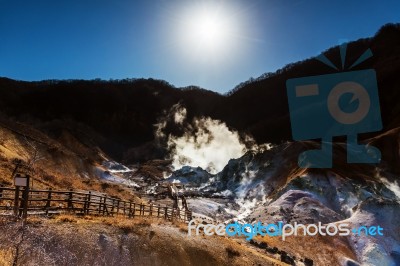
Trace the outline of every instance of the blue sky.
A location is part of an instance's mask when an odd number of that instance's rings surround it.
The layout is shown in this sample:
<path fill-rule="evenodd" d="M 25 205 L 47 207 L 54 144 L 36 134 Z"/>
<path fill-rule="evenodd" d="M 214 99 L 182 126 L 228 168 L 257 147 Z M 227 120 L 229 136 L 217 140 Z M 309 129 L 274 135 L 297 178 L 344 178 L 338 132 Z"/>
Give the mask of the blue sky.
<path fill-rule="evenodd" d="M 30 1 L 0 0 L 0 76 L 23 80 L 64 79 L 113 79 L 150 77 L 167 81 L 178 87 L 195 85 L 223 93 L 233 88 L 241 82 L 268 72 L 273 72 L 286 64 L 314 56 L 326 49 L 343 41 L 373 36 L 380 26 L 389 22 L 400 22 L 400 1 L 344 1 L 246 0 L 217 1 L 199 0 L 190 1 L 176 0 L 133 1 L 114 0 L 48 1 L 44 0 Z M 218 30 L 205 28 L 210 24 L 202 23 L 209 12 L 217 20 Z M 193 33 L 197 26 L 206 31 L 207 43 L 199 42 L 199 35 Z"/>

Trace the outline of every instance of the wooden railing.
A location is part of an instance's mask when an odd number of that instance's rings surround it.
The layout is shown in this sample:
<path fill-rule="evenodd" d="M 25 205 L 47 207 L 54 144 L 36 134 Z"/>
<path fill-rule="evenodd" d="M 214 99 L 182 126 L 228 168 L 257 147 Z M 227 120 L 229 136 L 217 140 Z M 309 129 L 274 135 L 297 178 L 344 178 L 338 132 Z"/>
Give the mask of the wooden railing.
<path fill-rule="evenodd" d="M 85 215 L 114 216 L 124 216 L 130 218 L 137 216 L 145 216 L 156 217 L 171 220 L 180 220 L 186 222 L 192 220 L 192 213 L 188 210 L 180 210 L 172 207 L 149 204 L 136 203 L 131 201 L 126 201 L 103 194 L 89 191 L 75 191 L 71 190 L 65 191 L 56 191 L 51 189 L 43 190 L 30 189 L 27 191 L 23 189 L 7 187 L 0 187 L 0 212 L 7 214 L 12 214 L 18 217 L 21 217 L 32 214 L 58 214 L 68 212 Z"/>

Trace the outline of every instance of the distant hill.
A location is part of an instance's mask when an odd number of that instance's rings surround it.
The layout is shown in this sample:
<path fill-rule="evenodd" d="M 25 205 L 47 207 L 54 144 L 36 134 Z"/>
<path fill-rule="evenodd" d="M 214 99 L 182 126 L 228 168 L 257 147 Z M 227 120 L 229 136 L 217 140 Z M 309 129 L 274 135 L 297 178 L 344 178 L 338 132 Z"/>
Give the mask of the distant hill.
<path fill-rule="evenodd" d="M 294 78 L 333 73 L 339 72 L 326 66 L 316 59 L 308 59 L 303 61 L 287 65 L 275 73 L 265 74 L 258 79 L 243 83 L 226 97 L 223 108 L 218 109 L 217 116 L 225 121 L 230 125 L 241 130 L 245 129 L 251 132 L 258 142 L 279 142 L 283 140 L 291 139 L 290 124 L 286 91 L 286 80 Z M 384 124 L 384 130 L 390 129 L 399 125 L 400 97 L 400 77 L 399 73 L 400 65 L 400 24 L 389 24 L 382 27 L 373 38 L 361 39 L 348 44 L 345 69 L 355 62 L 360 55 L 370 47 L 374 56 L 351 70 L 374 68 L 377 73 L 378 84 L 382 115 Z M 338 46 L 329 49 L 323 53 L 337 66 L 340 66 L 340 56 Z"/>
<path fill-rule="evenodd" d="M 277 143 L 291 139 L 290 123 L 286 95 L 286 79 L 337 72 L 314 59 L 309 59 L 288 65 L 272 74 L 265 74 L 258 78 L 243 83 L 227 94 L 223 95 L 196 87 L 178 88 L 162 80 L 146 79 L 131 79 L 106 81 L 100 80 L 51 80 L 36 82 L 18 81 L 0 77 L 0 111 L 5 117 L 32 126 L 55 139 L 59 139 L 66 131 L 87 146 L 97 146 L 116 159 L 138 160 L 140 156 L 126 156 L 132 148 L 136 148 L 147 159 L 164 157 L 166 151 L 161 147 L 154 147 L 154 126 L 164 111 L 179 103 L 187 109 L 189 119 L 195 117 L 206 116 L 223 121 L 230 127 L 250 134 L 260 143 L 268 142 Z M 384 126 L 384 131 L 400 126 L 400 76 L 398 72 L 400 68 L 400 24 L 389 24 L 382 27 L 373 38 L 362 39 L 349 43 L 346 62 L 347 67 L 355 61 L 366 49 L 370 48 L 374 56 L 353 69 L 376 69 Z M 338 66 L 340 57 L 338 47 L 332 47 L 324 53 Z M 179 135 L 180 131 L 172 127 L 167 129 L 168 133 Z"/>
<path fill-rule="evenodd" d="M 189 89 L 177 89 L 164 81 L 148 79 L 108 81 L 94 80 L 89 81 L 79 80 L 66 80 L 61 81 L 53 80 L 37 82 L 28 82 L 18 81 L 2 78 L 0 82 L 0 111 L 6 116 L 11 117 L 18 121 L 31 125 L 57 139 L 63 132 L 67 131 L 90 146 L 97 145 L 117 159 L 121 159 L 123 153 L 130 148 L 153 140 L 154 125 L 164 110 L 168 110 L 173 105 L 179 102 L 183 102 L 189 111 L 190 116 L 212 116 L 211 111 L 223 97 L 216 93 L 197 88 Z"/>

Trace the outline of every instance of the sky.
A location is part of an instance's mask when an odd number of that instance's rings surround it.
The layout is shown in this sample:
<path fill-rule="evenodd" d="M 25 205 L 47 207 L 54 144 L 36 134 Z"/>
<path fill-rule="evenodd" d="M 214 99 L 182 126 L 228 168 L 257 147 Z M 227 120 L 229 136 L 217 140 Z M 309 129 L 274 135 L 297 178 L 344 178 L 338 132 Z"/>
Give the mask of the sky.
<path fill-rule="evenodd" d="M 307 1 L 285 0 L 240 0 L 220 1 L 198 0 L 150 0 L 144 1 L 110 0 L 40 0 L 34 1 L 0 0 L 0 76 L 21 80 L 31 81 L 49 79 L 96 79 L 152 78 L 165 80 L 177 87 L 193 85 L 224 93 L 251 77 L 255 78 L 266 72 L 273 72 L 287 64 L 315 56 L 328 48 L 343 42 L 373 36 L 382 25 L 391 22 L 400 22 L 400 0 L 376 1 L 343 1 L 311 0 Z"/>

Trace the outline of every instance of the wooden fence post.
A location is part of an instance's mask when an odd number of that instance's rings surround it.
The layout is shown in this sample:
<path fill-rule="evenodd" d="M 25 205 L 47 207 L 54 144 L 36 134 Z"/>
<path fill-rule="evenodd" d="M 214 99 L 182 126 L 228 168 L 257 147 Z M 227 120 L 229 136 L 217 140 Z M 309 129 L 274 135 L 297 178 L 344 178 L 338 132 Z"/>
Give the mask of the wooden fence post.
<path fill-rule="evenodd" d="M 114 215 L 115 201 L 115 200 L 116 199 L 112 198 L 112 204 L 111 213 L 113 217 Z"/>
<path fill-rule="evenodd" d="M 99 216 L 102 212 L 102 205 L 103 199 L 101 195 L 99 198 L 98 214 Z"/>
<path fill-rule="evenodd" d="M 87 211 L 87 204 L 88 198 L 88 194 L 85 194 L 84 198 L 83 209 L 83 214 L 85 215 Z"/>
<path fill-rule="evenodd" d="M 14 206 L 14 213 L 15 217 L 18 217 L 19 203 L 19 193 L 20 187 L 18 186 L 16 186 L 15 191 Z"/>
<path fill-rule="evenodd" d="M 30 187 L 26 186 L 23 191 L 23 200 L 22 198 L 23 202 L 22 218 L 25 220 L 26 220 L 27 216 L 28 203 L 29 199 L 29 188 Z"/>
<path fill-rule="evenodd" d="M 120 199 L 117 199 L 117 216 L 119 214 L 120 204 Z"/>
<path fill-rule="evenodd" d="M 84 198 L 83 209 L 83 213 L 85 216 L 87 212 L 88 198 L 89 194 L 87 192 L 85 195 L 84 193 Z"/>
<path fill-rule="evenodd" d="M 72 208 L 73 210 L 73 205 L 72 201 L 73 197 L 73 193 L 72 188 L 70 189 L 68 195 L 69 193 L 68 200 L 68 208 L 70 212 Z"/>
<path fill-rule="evenodd" d="M 88 215 L 90 214 L 91 196 L 91 191 L 89 191 L 88 194 L 87 204 L 86 209 L 86 213 L 85 212 L 83 213 Z"/>
<path fill-rule="evenodd" d="M 92 202 L 92 191 L 89 191 L 88 201 L 87 212 L 89 215 L 90 213 L 90 206 Z"/>
<path fill-rule="evenodd" d="M 168 214 L 167 213 L 168 207 L 166 206 L 164 210 L 164 219 L 167 220 L 168 218 Z"/>
<path fill-rule="evenodd" d="M 24 189 L 23 194 L 23 210 L 22 217 L 24 220 L 24 222 L 27 218 L 27 214 L 29 202 L 29 196 L 30 186 L 29 188 L 30 182 L 30 176 L 28 175 L 26 175 L 27 181 L 27 185 Z"/>
<path fill-rule="evenodd" d="M 51 204 L 52 194 L 52 188 L 49 188 L 48 193 L 46 204 L 45 209 L 46 207 L 46 215 L 48 215 L 49 209 Z"/>
<path fill-rule="evenodd" d="M 107 200 L 107 195 L 105 195 L 103 202 L 103 212 L 102 213 L 104 217 L 106 211 L 107 213 L 108 215 L 107 205 L 106 207 L 107 202 L 106 204 Z"/>
<path fill-rule="evenodd" d="M 128 218 L 132 218 L 132 201 L 130 201 L 129 204 L 129 213 Z"/>
<path fill-rule="evenodd" d="M 132 217 L 134 218 L 135 217 L 136 207 L 136 203 L 133 203 L 133 210 Z"/>
<path fill-rule="evenodd" d="M 158 219 L 160 215 L 160 206 L 158 203 L 157 217 Z"/>

